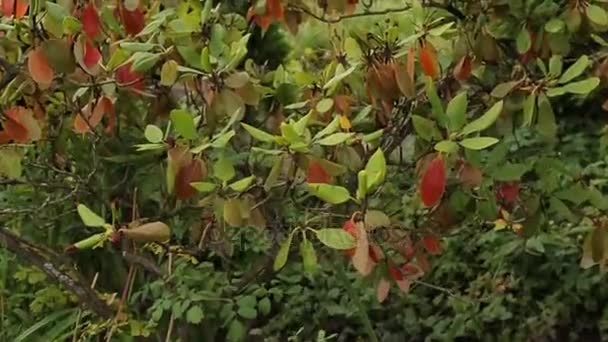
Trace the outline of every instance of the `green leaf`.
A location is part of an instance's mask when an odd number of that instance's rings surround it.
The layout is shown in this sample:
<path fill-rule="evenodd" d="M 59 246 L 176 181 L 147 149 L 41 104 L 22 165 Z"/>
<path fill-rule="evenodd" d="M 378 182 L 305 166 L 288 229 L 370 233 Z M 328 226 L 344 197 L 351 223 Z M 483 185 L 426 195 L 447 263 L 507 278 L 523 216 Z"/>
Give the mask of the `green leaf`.
<path fill-rule="evenodd" d="M 590 64 L 590 61 L 587 55 L 583 55 L 562 74 L 558 82 L 562 84 L 570 82 L 573 79 L 581 75 Z"/>
<path fill-rule="evenodd" d="M 325 98 L 321 100 L 316 104 L 315 109 L 320 113 L 325 113 L 329 111 L 333 106 L 334 104 L 334 100 L 330 98 Z"/>
<path fill-rule="evenodd" d="M 23 169 L 22 166 L 22 160 L 24 154 L 22 150 L 15 148 L 4 147 L 0 149 L 0 174 L 10 179 L 17 179 L 21 177 Z"/>
<path fill-rule="evenodd" d="M 508 95 L 515 87 L 520 82 L 516 81 L 509 81 L 507 82 L 501 83 L 495 86 L 495 87 L 491 93 L 493 97 L 501 99 Z"/>
<path fill-rule="evenodd" d="M 246 319 L 255 319 L 257 316 L 257 311 L 255 308 L 251 307 L 239 307 L 238 311 L 237 312 L 238 315 Z"/>
<path fill-rule="evenodd" d="M 334 146 L 343 143 L 354 135 L 354 133 L 349 133 L 339 132 L 328 136 L 318 141 L 319 144 L 325 146 Z"/>
<path fill-rule="evenodd" d="M 565 189 L 559 191 L 554 195 L 558 198 L 563 200 L 568 201 L 576 205 L 580 205 L 585 202 L 590 198 L 590 192 L 579 183 L 576 183 Z"/>
<path fill-rule="evenodd" d="M 237 181 L 229 185 L 229 187 L 233 190 L 237 192 L 242 192 L 246 190 L 253 182 L 256 178 L 254 175 L 247 177 Z"/>
<path fill-rule="evenodd" d="M 466 121 L 466 116 L 468 103 L 467 94 L 466 92 L 461 92 L 452 99 L 448 104 L 446 111 L 448 118 L 448 128 L 452 131 L 457 131 L 465 125 Z"/>
<path fill-rule="evenodd" d="M 335 132 L 340 126 L 339 117 L 335 116 L 333 120 L 314 136 L 313 140 L 317 140 Z"/>
<path fill-rule="evenodd" d="M 156 54 L 147 52 L 136 52 L 128 59 L 133 63 L 130 68 L 134 72 L 145 72 L 151 69 L 157 63 L 160 58 L 160 54 Z"/>
<path fill-rule="evenodd" d="M 589 20 L 593 23 L 599 26 L 604 26 L 608 25 L 608 15 L 604 9 L 603 8 L 593 4 L 591 4 L 586 7 L 586 14 Z"/>
<path fill-rule="evenodd" d="M 269 298 L 267 297 L 263 297 L 258 303 L 258 308 L 259 312 L 263 315 L 267 315 L 270 313 L 271 309 L 271 302 Z"/>
<path fill-rule="evenodd" d="M 523 110 L 523 125 L 528 127 L 531 126 L 534 119 L 534 117 L 536 109 L 536 100 L 537 98 L 535 93 L 530 93 L 532 94 L 529 94 L 524 103 Z"/>
<path fill-rule="evenodd" d="M 318 239 L 325 245 L 331 248 L 340 250 L 344 250 L 354 248 L 356 244 L 355 238 L 350 234 L 342 229 L 338 228 L 327 228 L 321 229 L 315 231 Z"/>
<path fill-rule="evenodd" d="M 204 315 L 203 311 L 201 307 L 197 305 L 190 307 L 186 313 L 186 321 L 189 323 L 196 324 L 200 323 L 203 319 Z"/>
<path fill-rule="evenodd" d="M 241 126 L 255 139 L 260 141 L 265 142 L 271 143 L 275 141 L 277 137 L 268 133 L 265 132 L 259 129 L 244 123 L 241 123 Z"/>
<path fill-rule="evenodd" d="M 555 97 L 564 95 L 566 92 L 564 87 L 557 87 L 555 88 L 548 88 L 546 91 L 546 95 L 549 97 Z"/>
<path fill-rule="evenodd" d="M 349 191 L 345 188 L 340 186 L 336 186 L 322 183 L 308 183 L 308 191 L 312 194 L 326 202 L 333 204 L 340 204 L 346 202 L 350 199 L 350 195 Z"/>
<path fill-rule="evenodd" d="M 462 130 L 461 135 L 467 135 L 475 132 L 479 132 L 484 130 L 491 126 L 498 118 L 502 112 L 503 106 L 503 101 L 501 100 L 493 105 L 485 114 L 473 121 L 466 125 Z"/>
<path fill-rule="evenodd" d="M 323 89 L 329 89 L 336 85 L 355 71 L 358 65 L 359 64 L 355 64 L 350 67 L 350 68 L 339 73 L 337 71 L 339 70 L 336 70 L 336 72 L 335 76 L 331 79 L 324 85 Z M 323 114 L 323 111 L 319 111 L 322 112 Z"/>
<path fill-rule="evenodd" d="M 592 77 L 581 81 L 569 83 L 563 86 L 564 90 L 570 93 L 580 95 L 584 95 L 588 94 L 592 91 L 599 85 L 600 81 L 599 77 Z"/>
<path fill-rule="evenodd" d="M 292 124 L 288 124 L 284 122 L 282 122 L 280 126 L 281 132 L 283 137 L 292 145 L 294 144 L 303 142 L 303 139 L 300 137 Z"/>
<path fill-rule="evenodd" d="M 386 160 L 383 152 L 379 147 L 376 152 L 371 156 L 368 162 L 365 167 L 365 170 L 367 174 L 367 178 L 368 182 L 367 187 L 367 193 L 368 193 L 381 183 L 383 182 L 386 174 Z"/>
<path fill-rule="evenodd" d="M 530 38 L 530 33 L 526 27 L 523 27 L 518 34 L 516 38 L 516 45 L 517 51 L 521 54 L 523 54 L 530 50 L 532 46 L 531 37 Z"/>
<path fill-rule="evenodd" d="M 500 181 L 513 181 L 520 180 L 525 173 L 529 171 L 529 167 L 523 164 L 515 164 L 507 162 L 502 165 L 492 172 L 492 176 L 495 180 Z"/>
<path fill-rule="evenodd" d="M 181 109 L 175 109 L 171 111 L 170 116 L 173 125 L 177 133 L 181 136 L 187 139 L 193 139 L 197 138 L 197 133 L 193 117 L 188 111 Z"/>
<path fill-rule="evenodd" d="M 246 328 L 243 324 L 243 323 L 238 320 L 233 320 L 229 325 L 227 334 L 226 339 L 229 342 L 239 342 L 245 340 L 246 334 Z"/>
<path fill-rule="evenodd" d="M 540 134 L 549 139 L 554 139 L 557 133 L 557 125 L 552 107 L 550 102 L 548 98 L 544 93 L 540 93 L 538 99 L 538 118 L 536 127 Z"/>
<path fill-rule="evenodd" d="M 159 143 L 163 141 L 163 134 L 162 130 L 158 127 L 154 125 L 147 125 L 145 129 L 144 134 L 145 138 L 151 143 Z"/>
<path fill-rule="evenodd" d="M 287 261 L 288 256 L 290 247 L 292 242 L 294 230 L 288 237 L 288 238 L 281 243 L 279 250 L 275 258 L 273 265 L 273 269 L 275 272 L 283 268 Z"/>
<path fill-rule="evenodd" d="M 86 226 L 93 227 L 101 227 L 106 224 L 105 220 L 89 209 L 88 207 L 83 204 L 78 204 L 77 209 L 79 215 L 81 219 Z"/>
<path fill-rule="evenodd" d="M 300 244 L 300 253 L 302 258 L 304 271 L 308 273 L 313 273 L 316 271 L 318 264 L 316 253 L 314 247 L 310 241 L 306 239 L 303 239 Z"/>
<path fill-rule="evenodd" d="M 474 138 L 470 138 L 460 141 L 460 145 L 468 149 L 475 150 L 480 150 L 485 149 L 499 142 L 499 140 L 493 137 L 476 137 Z"/>
<path fill-rule="evenodd" d="M 441 99 L 440 99 L 433 81 L 430 77 L 427 77 L 426 89 L 426 93 L 430 103 L 431 103 L 432 112 L 434 116 L 441 125 L 444 126 L 446 125 L 447 118 L 443 107 Z"/>
<path fill-rule="evenodd" d="M 229 159 L 222 155 L 213 165 L 213 172 L 214 176 L 224 182 L 231 180 L 236 175 L 235 170 L 233 164 Z"/>
<path fill-rule="evenodd" d="M 561 56 L 559 55 L 552 55 L 549 62 L 549 76 L 554 77 L 558 77 L 561 75 L 563 67 L 563 61 Z"/>
<path fill-rule="evenodd" d="M 421 116 L 415 115 L 411 116 L 414 129 L 417 135 L 422 139 L 426 141 L 438 140 L 442 139 L 441 133 L 439 131 L 434 121 L 428 119 Z"/>
<path fill-rule="evenodd" d="M 449 140 L 443 140 L 434 145 L 434 149 L 437 151 L 445 153 L 450 154 L 457 152 L 459 149 L 459 147 L 457 143 L 453 141 Z"/>
<path fill-rule="evenodd" d="M 552 18 L 552 19 L 547 22 L 546 22 L 544 27 L 546 32 L 553 33 L 558 33 L 564 31 L 564 30 L 566 26 L 565 22 L 559 18 Z"/>
<path fill-rule="evenodd" d="M 216 187 L 216 183 L 206 182 L 193 182 L 189 184 L 199 192 L 204 193 L 213 191 Z"/>

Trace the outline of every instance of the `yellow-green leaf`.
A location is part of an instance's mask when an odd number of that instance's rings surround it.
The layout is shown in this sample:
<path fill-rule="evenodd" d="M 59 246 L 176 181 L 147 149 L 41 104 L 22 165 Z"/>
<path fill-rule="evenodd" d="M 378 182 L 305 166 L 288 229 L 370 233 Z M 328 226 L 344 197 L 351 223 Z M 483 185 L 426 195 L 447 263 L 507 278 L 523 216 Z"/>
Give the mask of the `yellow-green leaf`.
<path fill-rule="evenodd" d="M 78 204 L 77 209 L 79 215 L 81 219 L 86 226 L 93 227 L 101 227 L 106 224 L 105 220 L 89 209 L 88 207 L 83 204 Z"/>
<path fill-rule="evenodd" d="M 308 183 L 308 190 L 309 192 L 322 200 L 331 204 L 340 204 L 346 202 L 350 199 L 350 195 L 349 191 L 345 188 L 340 186 L 331 185 L 322 183 Z"/>
<path fill-rule="evenodd" d="M 315 231 L 318 239 L 325 245 L 331 248 L 341 250 L 345 250 L 353 248 L 357 245 L 354 237 L 350 234 L 342 229 L 338 228 L 323 228 Z"/>

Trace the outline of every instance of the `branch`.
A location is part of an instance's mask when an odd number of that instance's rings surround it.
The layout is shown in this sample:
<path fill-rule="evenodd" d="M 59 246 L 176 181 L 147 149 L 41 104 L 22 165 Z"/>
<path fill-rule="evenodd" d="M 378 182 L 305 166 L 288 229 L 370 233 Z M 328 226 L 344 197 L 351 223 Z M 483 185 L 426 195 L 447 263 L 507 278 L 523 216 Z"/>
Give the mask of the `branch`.
<path fill-rule="evenodd" d="M 43 253 L 27 241 L 18 236 L 6 228 L 0 226 L 0 242 L 6 245 L 7 249 L 15 254 L 20 258 L 26 261 L 39 269 L 56 282 L 62 285 L 68 290 L 77 296 L 79 300 L 100 317 L 108 319 L 112 317 L 112 311 L 108 305 L 98 297 L 95 291 L 88 286 L 83 284 L 80 280 L 74 278 L 62 271 L 52 262 L 48 256 L 44 256 Z"/>
<path fill-rule="evenodd" d="M 404 12 L 412 8 L 409 4 L 401 7 L 391 8 L 382 10 L 361 12 L 352 14 L 329 18 L 324 15 L 319 15 L 304 7 L 296 5 L 290 5 L 288 9 L 304 13 L 320 21 L 327 23 L 337 23 L 341 21 L 356 18 L 391 14 Z M 445 10 L 455 17 L 460 20 L 464 20 L 466 17 L 462 12 L 452 5 L 448 4 L 446 5 L 438 3 L 434 1 L 431 1 L 424 5 L 427 7 Z"/>

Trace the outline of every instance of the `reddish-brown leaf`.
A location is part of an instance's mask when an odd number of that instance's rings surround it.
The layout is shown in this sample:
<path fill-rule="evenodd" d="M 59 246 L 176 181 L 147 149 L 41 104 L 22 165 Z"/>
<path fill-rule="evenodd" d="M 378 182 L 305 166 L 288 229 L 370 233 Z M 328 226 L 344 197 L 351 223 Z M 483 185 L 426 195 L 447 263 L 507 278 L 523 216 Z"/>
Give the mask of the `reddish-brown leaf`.
<path fill-rule="evenodd" d="M 384 255 L 382 251 L 378 245 L 374 243 L 370 242 L 369 247 L 369 254 L 370 260 L 376 263 L 380 260 L 383 259 Z"/>
<path fill-rule="evenodd" d="M 117 85 L 122 86 L 126 86 L 140 91 L 144 89 L 143 77 L 140 73 L 131 71 L 132 62 L 128 63 L 123 65 L 117 68 L 115 72 L 115 76 Z"/>
<path fill-rule="evenodd" d="M 434 79 L 439 75 L 439 67 L 438 63 L 435 49 L 430 42 L 424 41 L 421 46 L 419 52 L 419 57 L 422 68 L 425 74 L 430 77 Z"/>
<path fill-rule="evenodd" d="M 453 74 L 454 78 L 457 80 L 462 82 L 468 80 L 468 79 L 471 75 L 472 71 L 472 61 L 470 56 L 466 55 L 459 60 L 454 69 Z"/>
<path fill-rule="evenodd" d="M 416 260 L 415 264 L 423 273 L 427 272 L 431 269 L 431 265 L 429 261 L 427 256 L 421 251 L 419 251 L 416 255 Z"/>
<path fill-rule="evenodd" d="M 82 29 L 86 36 L 91 39 L 95 39 L 101 30 L 101 21 L 97 9 L 91 0 L 85 7 L 82 13 L 81 19 L 82 25 Z"/>
<path fill-rule="evenodd" d="M 436 236 L 432 235 L 427 235 L 423 237 L 422 242 L 423 246 L 428 253 L 433 255 L 437 255 L 441 254 L 441 247 L 439 239 Z"/>
<path fill-rule="evenodd" d="M 45 89 L 49 88 L 53 80 L 54 75 L 54 71 L 50 66 L 47 60 L 46 56 L 42 47 L 37 47 L 29 52 L 28 57 L 28 70 L 32 78 L 38 85 L 41 89 Z"/>
<path fill-rule="evenodd" d="M 15 106 L 7 110 L 3 115 L 7 118 L 3 123 L 3 131 L 0 131 L 0 144 L 11 142 L 22 143 L 27 143 L 33 141 L 39 140 L 41 136 L 41 130 L 39 125 L 33 115 L 33 111 L 20 106 Z"/>
<path fill-rule="evenodd" d="M 507 204 L 511 204 L 515 202 L 519 196 L 520 189 L 519 182 L 506 182 L 500 184 L 497 188 L 497 199 Z"/>
<path fill-rule="evenodd" d="M 136 35 L 144 29 L 145 25 L 145 16 L 143 10 L 140 8 L 138 8 L 133 11 L 129 11 L 123 8 L 121 12 L 121 16 L 122 22 L 125 28 L 126 33 L 132 35 Z"/>
<path fill-rule="evenodd" d="M 206 169 L 202 160 L 198 159 L 193 159 L 190 163 L 180 168 L 176 176 L 175 183 L 175 190 L 177 198 L 181 200 L 185 200 L 195 195 L 197 190 L 191 186 L 190 183 L 200 181 L 204 178 L 206 173 Z"/>
<path fill-rule="evenodd" d="M 459 178 L 463 185 L 470 187 L 477 187 L 481 184 L 483 177 L 482 170 L 474 166 L 467 162 L 463 162 L 460 172 Z"/>
<path fill-rule="evenodd" d="M 420 193 L 423 204 L 428 207 L 431 207 L 437 204 L 441 199 L 445 190 L 447 179 L 444 161 L 441 155 L 437 155 L 430 163 L 424 173 L 420 186 Z"/>
<path fill-rule="evenodd" d="M 357 239 L 357 229 L 353 220 L 349 218 L 349 220 L 345 222 L 342 228 L 345 231 L 350 234 Z M 355 248 L 351 248 L 353 249 L 345 250 L 344 252 L 346 256 L 351 257 L 353 256 L 355 252 Z"/>
<path fill-rule="evenodd" d="M 318 161 L 312 159 L 309 163 L 307 173 L 307 182 L 310 183 L 327 183 L 327 184 L 331 183 L 331 177 Z"/>
<path fill-rule="evenodd" d="M 282 2 L 282 0 L 266 0 L 266 15 L 267 15 L 276 20 L 283 20 L 284 18 L 284 8 Z"/>
<path fill-rule="evenodd" d="M 396 281 L 399 281 L 404 279 L 403 275 L 400 269 L 396 266 L 390 261 L 388 263 L 388 271 L 392 279 Z"/>
<path fill-rule="evenodd" d="M 91 69 L 98 65 L 102 57 L 100 52 L 98 48 L 93 45 L 89 39 L 85 39 L 83 47 L 83 62 L 88 69 Z"/>

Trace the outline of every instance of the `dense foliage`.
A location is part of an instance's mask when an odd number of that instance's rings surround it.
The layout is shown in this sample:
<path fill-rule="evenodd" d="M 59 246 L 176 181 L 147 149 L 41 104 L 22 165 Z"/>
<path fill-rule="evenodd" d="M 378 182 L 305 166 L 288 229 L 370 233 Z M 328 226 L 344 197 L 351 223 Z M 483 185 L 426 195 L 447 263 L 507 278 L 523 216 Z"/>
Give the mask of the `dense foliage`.
<path fill-rule="evenodd" d="M 608 336 L 608 291 L 603 271 L 608 259 L 608 230 L 606 101 L 608 4 L 600 0 L 371 0 L 89 1 L 0 0 L 0 245 L 0 314 L 0 341 L 133 340 L 177 341 L 304 340 L 491 340 L 509 341 L 602 340 Z"/>

